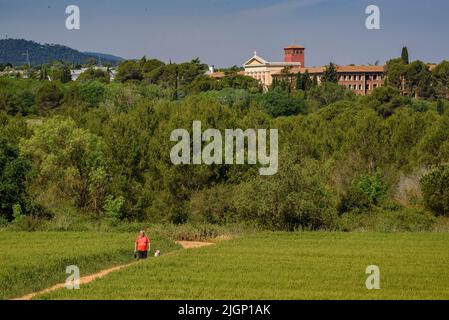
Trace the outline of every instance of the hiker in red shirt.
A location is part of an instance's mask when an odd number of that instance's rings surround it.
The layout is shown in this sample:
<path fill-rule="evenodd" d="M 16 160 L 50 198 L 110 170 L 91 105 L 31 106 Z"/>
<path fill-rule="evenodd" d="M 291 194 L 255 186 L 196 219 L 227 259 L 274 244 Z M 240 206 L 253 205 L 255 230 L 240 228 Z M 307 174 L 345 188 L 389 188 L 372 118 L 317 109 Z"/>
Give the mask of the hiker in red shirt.
<path fill-rule="evenodd" d="M 140 231 L 139 235 L 135 242 L 135 254 L 139 260 L 142 259 L 146 259 L 151 248 L 151 240 L 146 236 L 144 230 Z"/>

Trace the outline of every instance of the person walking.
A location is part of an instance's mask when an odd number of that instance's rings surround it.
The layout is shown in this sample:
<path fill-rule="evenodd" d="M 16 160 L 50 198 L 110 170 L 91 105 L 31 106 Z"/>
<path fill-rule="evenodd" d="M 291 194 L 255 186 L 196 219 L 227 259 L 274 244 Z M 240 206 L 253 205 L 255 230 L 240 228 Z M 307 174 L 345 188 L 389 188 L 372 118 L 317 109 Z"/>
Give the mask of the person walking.
<path fill-rule="evenodd" d="M 135 257 L 136 255 L 138 260 L 145 259 L 148 257 L 148 253 L 151 249 L 151 240 L 146 236 L 145 231 L 141 230 L 135 242 Z"/>

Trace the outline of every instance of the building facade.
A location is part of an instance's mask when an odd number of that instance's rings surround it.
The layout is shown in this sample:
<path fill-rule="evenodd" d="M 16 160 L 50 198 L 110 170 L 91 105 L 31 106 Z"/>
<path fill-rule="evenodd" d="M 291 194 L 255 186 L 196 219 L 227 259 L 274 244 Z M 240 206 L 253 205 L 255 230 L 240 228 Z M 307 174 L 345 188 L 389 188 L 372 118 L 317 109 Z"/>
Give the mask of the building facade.
<path fill-rule="evenodd" d="M 305 47 L 295 45 L 284 48 L 284 62 L 269 62 L 254 53 L 253 57 L 244 63 L 244 74 L 259 80 L 266 90 L 273 83 L 273 79 L 285 77 L 286 70 L 289 75 L 308 72 L 311 77 L 316 77 L 318 83 L 321 83 L 321 78 L 326 67 L 305 67 Z M 337 66 L 337 70 L 339 78 L 339 84 L 346 87 L 350 90 L 354 91 L 357 95 L 365 95 L 369 94 L 376 88 L 383 85 L 385 81 L 385 74 L 383 66 L 358 66 L 352 65 L 350 66 Z"/>
<path fill-rule="evenodd" d="M 284 62 L 269 62 L 259 56 L 255 51 L 253 57 L 246 61 L 243 66 L 245 75 L 252 77 L 260 81 L 265 88 L 269 87 L 272 83 L 273 79 L 273 75 L 279 74 L 285 67 L 292 68 L 300 68 L 304 67 L 305 59 L 305 48 L 301 46 L 292 46 L 284 48 Z"/>

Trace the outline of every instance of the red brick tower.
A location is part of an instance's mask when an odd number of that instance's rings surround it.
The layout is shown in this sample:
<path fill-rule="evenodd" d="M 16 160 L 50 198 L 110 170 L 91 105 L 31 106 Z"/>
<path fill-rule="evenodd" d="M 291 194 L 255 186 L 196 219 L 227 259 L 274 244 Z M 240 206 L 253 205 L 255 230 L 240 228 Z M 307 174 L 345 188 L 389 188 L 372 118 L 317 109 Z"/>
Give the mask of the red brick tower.
<path fill-rule="evenodd" d="M 302 46 L 293 45 L 288 47 L 284 48 L 284 62 L 293 62 L 300 63 L 303 68 L 305 65 L 305 48 Z"/>

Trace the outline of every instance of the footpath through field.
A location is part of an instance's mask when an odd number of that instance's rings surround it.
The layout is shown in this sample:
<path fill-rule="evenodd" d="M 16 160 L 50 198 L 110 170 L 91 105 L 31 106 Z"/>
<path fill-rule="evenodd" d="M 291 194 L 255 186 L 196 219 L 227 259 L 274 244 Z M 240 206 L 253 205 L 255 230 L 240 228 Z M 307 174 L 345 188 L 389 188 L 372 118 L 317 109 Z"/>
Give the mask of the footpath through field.
<path fill-rule="evenodd" d="M 87 284 L 97 279 L 104 277 L 113 272 L 117 271 L 135 264 L 140 261 L 134 261 L 134 262 L 105 269 L 94 274 L 90 275 L 80 278 L 80 285 Z M 64 282 L 59 284 L 55 285 L 46 289 L 37 292 L 31 293 L 26 295 L 12 300 L 31 300 L 38 295 L 48 293 L 60 289 L 65 288 L 66 284 Z M 184 241 L 178 241 L 176 242 L 185 249 L 193 249 L 212 245 L 215 243 L 206 242 Z"/>

